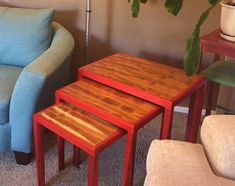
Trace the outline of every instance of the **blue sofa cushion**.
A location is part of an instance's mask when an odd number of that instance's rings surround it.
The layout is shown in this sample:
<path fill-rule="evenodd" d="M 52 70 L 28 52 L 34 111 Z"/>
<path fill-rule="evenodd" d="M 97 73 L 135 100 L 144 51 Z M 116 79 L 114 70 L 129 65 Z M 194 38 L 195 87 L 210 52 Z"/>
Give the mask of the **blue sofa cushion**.
<path fill-rule="evenodd" d="M 10 101 L 13 89 L 17 79 L 23 69 L 24 68 L 14 66 L 4 65 L 0 65 L 0 125 L 7 123 L 9 120 L 9 109 Z"/>
<path fill-rule="evenodd" d="M 19 66 L 24 67 L 30 63 L 39 56 L 50 46 L 51 40 L 51 25 L 53 14 L 53 9 L 32 9 L 16 8 L 0 7 L 0 64 L 5 64 Z"/>

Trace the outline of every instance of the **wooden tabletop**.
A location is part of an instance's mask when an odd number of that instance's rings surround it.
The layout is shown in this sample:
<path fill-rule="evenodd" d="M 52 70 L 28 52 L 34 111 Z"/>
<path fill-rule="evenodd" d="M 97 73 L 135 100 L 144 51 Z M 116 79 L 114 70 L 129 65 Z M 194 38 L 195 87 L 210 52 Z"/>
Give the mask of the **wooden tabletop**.
<path fill-rule="evenodd" d="M 89 78 L 96 80 L 114 87 L 129 93 L 133 93 L 135 95 L 135 90 L 142 91 L 142 94 L 146 96 L 141 98 L 151 101 L 153 100 L 149 99 L 151 96 L 159 98 L 163 100 L 172 102 L 176 101 L 183 96 L 191 91 L 191 89 L 195 89 L 204 79 L 201 75 L 196 75 L 189 77 L 186 76 L 183 70 L 178 68 L 152 61 L 137 57 L 122 53 L 118 53 L 94 62 L 81 68 L 79 72 L 83 75 Z M 132 89 L 132 92 L 128 91 Z"/>
<path fill-rule="evenodd" d="M 67 96 L 74 99 L 69 103 L 77 104 L 74 102 L 79 101 L 85 103 L 94 108 L 98 108 L 99 110 L 103 112 L 104 117 L 108 115 L 108 114 L 114 116 L 120 122 L 124 121 L 128 125 L 137 125 L 139 124 L 148 117 L 154 113 L 160 113 L 161 108 L 156 105 L 136 97 L 102 84 L 88 79 L 84 78 L 67 86 L 57 91 L 56 95 L 62 98 L 66 101 L 68 101 Z"/>
<path fill-rule="evenodd" d="M 117 134 L 121 129 L 85 111 L 68 103 L 62 102 L 58 104 L 56 104 L 38 113 L 38 116 L 43 118 L 55 125 L 70 133 L 71 133 L 89 145 L 93 147 L 99 146 L 102 143 L 108 139 L 113 135 Z"/>

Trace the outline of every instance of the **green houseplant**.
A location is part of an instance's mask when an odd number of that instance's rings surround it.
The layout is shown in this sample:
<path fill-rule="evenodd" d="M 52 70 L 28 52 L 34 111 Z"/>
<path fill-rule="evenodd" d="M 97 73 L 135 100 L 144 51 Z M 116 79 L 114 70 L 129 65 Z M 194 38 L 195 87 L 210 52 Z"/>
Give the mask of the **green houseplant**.
<path fill-rule="evenodd" d="M 228 5 L 235 6 L 235 0 L 222 0 L 224 1 L 218 0 L 207 0 L 209 4 L 209 7 L 203 12 L 202 13 L 196 25 L 194 30 L 189 38 L 188 38 L 185 50 L 184 59 L 184 68 L 186 75 L 190 76 L 196 73 L 198 68 L 200 57 L 200 29 L 202 24 L 204 23 L 212 9 L 221 2 Z M 176 16 L 181 9 L 183 5 L 183 0 L 165 0 L 165 8 L 172 14 Z M 139 13 L 141 3 L 146 3 L 149 1 L 147 0 L 128 0 L 128 2 L 132 2 L 132 13 L 133 17 L 137 17 Z"/>

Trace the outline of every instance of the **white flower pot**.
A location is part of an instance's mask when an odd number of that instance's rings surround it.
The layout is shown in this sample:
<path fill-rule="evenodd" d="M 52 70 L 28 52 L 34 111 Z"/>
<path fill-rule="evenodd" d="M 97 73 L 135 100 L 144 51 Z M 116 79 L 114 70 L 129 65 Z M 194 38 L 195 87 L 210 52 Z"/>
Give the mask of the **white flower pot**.
<path fill-rule="evenodd" d="M 226 39 L 234 41 L 235 39 L 235 6 L 228 5 L 222 2 L 220 2 L 221 8 L 221 12 L 220 27 L 222 34 L 220 35 Z"/>

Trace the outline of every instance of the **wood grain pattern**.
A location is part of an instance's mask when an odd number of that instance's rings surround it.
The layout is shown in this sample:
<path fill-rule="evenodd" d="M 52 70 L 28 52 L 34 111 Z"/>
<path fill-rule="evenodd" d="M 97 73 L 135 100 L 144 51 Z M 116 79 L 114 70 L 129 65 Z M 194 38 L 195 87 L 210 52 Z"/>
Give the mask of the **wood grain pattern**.
<path fill-rule="evenodd" d="M 84 111 L 79 108 L 67 103 L 63 102 L 61 102 L 40 112 L 40 116 L 50 121 L 54 124 L 80 138 L 80 139 L 94 147 L 98 145 L 104 141 L 111 135 L 121 129 L 91 114 Z"/>
<path fill-rule="evenodd" d="M 84 78 L 63 88 L 58 91 L 63 92 L 72 97 L 89 104 L 106 112 L 116 116 L 124 120 L 133 125 L 138 124 L 141 119 L 147 115 L 155 110 L 159 111 L 160 107 L 136 97 L 115 89 L 110 87 L 88 79 Z"/>
<path fill-rule="evenodd" d="M 82 67 L 83 70 L 95 73 L 126 84 L 156 96 L 161 97 L 167 100 L 174 100 L 178 96 L 184 92 L 191 87 L 195 86 L 195 82 L 196 83 L 204 78 L 200 75 L 196 75 L 189 77 L 186 76 L 183 70 L 178 68 L 167 65 L 162 64 L 152 61 L 136 57 L 126 54 L 122 53 L 118 53 L 105 58 L 90 64 Z"/>

